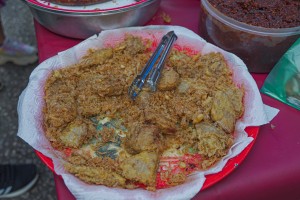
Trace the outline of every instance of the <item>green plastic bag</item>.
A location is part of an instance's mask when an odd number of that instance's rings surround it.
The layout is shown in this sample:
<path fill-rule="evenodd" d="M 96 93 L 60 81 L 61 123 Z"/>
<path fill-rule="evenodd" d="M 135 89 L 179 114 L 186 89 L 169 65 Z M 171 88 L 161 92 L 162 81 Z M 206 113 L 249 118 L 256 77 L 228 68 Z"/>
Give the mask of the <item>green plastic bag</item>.
<path fill-rule="evenodd" d="M 262 87 L 261 92 L 270 96 L 295 108 L 300 110 L 300 37 L 282 57 L 269 74 Z"/>

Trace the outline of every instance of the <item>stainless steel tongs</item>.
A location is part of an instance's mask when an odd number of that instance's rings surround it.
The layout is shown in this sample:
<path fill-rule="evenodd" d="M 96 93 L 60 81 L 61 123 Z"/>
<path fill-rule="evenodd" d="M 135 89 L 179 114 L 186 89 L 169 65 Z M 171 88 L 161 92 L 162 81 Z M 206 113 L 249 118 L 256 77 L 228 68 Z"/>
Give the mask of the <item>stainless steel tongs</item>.
<path fill-rule="evenodd" d="M 136 76 L 136 77 L 133 81 L 128 90 L 128 94 L 133 101 L 138 95 L 146 83 L 147 83 L 150 88 L 152 91 L 156 91 L 156 86 L 162 71 L 166 59 L 173 45 L 173 44 L 177 39 L 177 37 L 173 30 L 164 35 L 163 37 L 155 51 L 145 66 L 140 74 Z"/>

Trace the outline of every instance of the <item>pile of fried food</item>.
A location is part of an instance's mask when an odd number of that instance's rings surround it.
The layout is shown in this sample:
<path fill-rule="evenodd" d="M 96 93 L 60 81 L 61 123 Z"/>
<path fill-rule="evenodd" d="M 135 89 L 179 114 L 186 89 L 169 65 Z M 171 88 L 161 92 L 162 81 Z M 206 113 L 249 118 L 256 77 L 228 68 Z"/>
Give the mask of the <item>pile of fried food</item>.
<path fill-rule="evenodd" d="M 46 135 L 53 147 L 65 153 L 65 169 L 87 183 L 132 189 L 142 187 L 148 190 L 156 190 L 160 159 L 164 157 L 172 157 L 181 158 L 186 155 L 200 157 L 199 163 L 191 164 L 182 159 L 178 164 L 179 171 L 168 173 L 160 178 L 170 186 L 182 184 L 192 169 L 199 170 L 204 170 L 209 168 L 226 155 L 234 140 L 234 133 L 236 121 L 242 116 L 244 110 L 243 101 L 244 90 L 233 83 L 231 71 L 227 65 L 222 54 L 218 53 L 211 53 L 203 55 L 173 49 L 166 63 L 156 92 L 151 92 L 146 86 L 134 102 L 127 95 L 128 88 L 137 74 L 139 74 L 151 55 L 152 42 L 132 35 L 127 35 L 123 41 L 115 46 L 101 49 L 91 49 L 77 64 L 53 71 L 47 79 L 45 86 L 44 126 Z"/>

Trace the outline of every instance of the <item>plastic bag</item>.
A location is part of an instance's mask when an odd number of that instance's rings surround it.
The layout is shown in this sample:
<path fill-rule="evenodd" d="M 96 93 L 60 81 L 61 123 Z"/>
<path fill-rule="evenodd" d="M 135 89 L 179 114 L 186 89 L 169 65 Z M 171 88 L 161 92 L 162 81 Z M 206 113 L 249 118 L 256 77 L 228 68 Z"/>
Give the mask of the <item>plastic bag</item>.
<path fill-rule="evenodd" d="M 282 57 L 272 70 L 265 81 L 263 86 L 261 92 L 270 96 L 297 109 L 300 110 L 300 37 Z"/>

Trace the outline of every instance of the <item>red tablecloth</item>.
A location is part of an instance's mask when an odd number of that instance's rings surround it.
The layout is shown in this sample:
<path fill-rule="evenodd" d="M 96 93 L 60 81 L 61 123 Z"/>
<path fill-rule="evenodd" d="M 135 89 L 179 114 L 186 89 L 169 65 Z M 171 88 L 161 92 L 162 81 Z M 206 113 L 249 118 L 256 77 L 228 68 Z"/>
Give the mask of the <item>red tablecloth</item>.
<path fill-rule="evenodd" d="M 269 97 L 262 95 L 263 100 L 265 104 L 278 108 L 280 111 L 277 117 L 269 124 L 261 127 L 256 141 L 252 149 L 242 164 L 237 167 L 231 174 L 213 186 L 197 194 L 194 199 L 208 200 L 218 200 L 222 199 L 239 200 L 272 200 L 300 200 L 300 131 L 297 127 L 300 123 L 300 111 L 286 105 Z M 156 16 L 149 24 L 163 24 L 164 22 L 160 16 L 164 12 L 171 16 L 172 20 L 171 24 L 183 26 L 192 30 L 197 33 L 200 1 L 198 0 L 162 0 L 161 7 Z M 64 37 L 57 35 L 47 30 L 37 23 L 35 23 L 40 62 L 82 41 Z M 60 177 L 54 175 L 57 192 L 57 196 L 59 200 L 73 200 L 74 198 L 64 184 Z M 266 74 L 252 74 L 260 89 L 266 77 Z"/>

